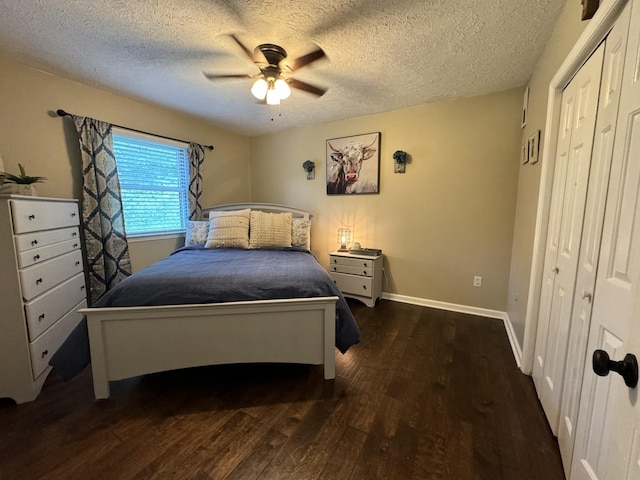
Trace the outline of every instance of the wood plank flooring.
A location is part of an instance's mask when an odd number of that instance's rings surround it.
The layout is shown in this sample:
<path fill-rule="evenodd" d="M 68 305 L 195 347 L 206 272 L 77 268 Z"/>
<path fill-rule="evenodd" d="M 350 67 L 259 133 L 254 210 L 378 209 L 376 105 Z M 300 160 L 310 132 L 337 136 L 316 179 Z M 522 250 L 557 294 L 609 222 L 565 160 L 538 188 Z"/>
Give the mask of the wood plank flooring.
<path fill-rule="evenodd" d="M 530 378 L 519 373 L 501 321 L 381 300 L 374 309 L 349 301 L 362 331 L 362 341 L 344 356 L 337 353 L 337 376 L 335 381 L 324 381 L 321 367 L 293 365 L 239 365 L 206 367 L 145 376 L 112 383 L 112 397 L 106 401 L 93 400 L 90 368 L 65 384 L 51 375 L 37 401 L 17 406 L 8 400 L 0 400 L 0 480 L 70 479 L 319 480 L 416 479 L 564 480 L 556 439 L 550 433 Z"/>

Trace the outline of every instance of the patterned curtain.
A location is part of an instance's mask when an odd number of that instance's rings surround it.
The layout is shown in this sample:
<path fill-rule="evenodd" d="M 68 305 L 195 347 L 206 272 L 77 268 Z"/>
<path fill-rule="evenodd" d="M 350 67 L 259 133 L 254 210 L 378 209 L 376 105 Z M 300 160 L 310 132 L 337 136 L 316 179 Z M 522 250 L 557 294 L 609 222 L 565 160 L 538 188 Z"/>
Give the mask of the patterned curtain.
<path fill-rule="evenodd" d="M 73 116 L 76 128 L 79 133 L 83 167 L 83 200 L 82 204 L 83 230 L 87 253 L 88 273 L 90 282 L 89 295 L 89 303 L 93 304 L 107 291 L 119 282 L 130 275 L 132 271 L 127 240 L 126 239 L 123 210 L 115 158 L 113 151 L 112 128 L 111 124 L 85 117 Z"/>
<path fill-rule="evenodd" d="M 189 220 L 201 220 L 202 208 L 200 202 L 200 198 L 202 191 L 202 176 L 200 172 L 200 168 L 204 160 L 204 149 L 200 144 L 190 143 L 188 148 L 189 166 L 189 170 L 190 178 L 188 198 L 189 204 Z"/>

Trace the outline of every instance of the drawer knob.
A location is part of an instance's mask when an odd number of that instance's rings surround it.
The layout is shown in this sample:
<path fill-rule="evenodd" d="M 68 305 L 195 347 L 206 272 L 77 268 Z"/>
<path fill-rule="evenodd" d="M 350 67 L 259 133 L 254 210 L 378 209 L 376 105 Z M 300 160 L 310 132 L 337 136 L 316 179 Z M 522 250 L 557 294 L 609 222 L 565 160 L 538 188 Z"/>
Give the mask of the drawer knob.
<path fill-rule="evenodd" d="M 75 211 L 74 213 L 71 213 L 71 217 L 75 217 L 76 215 Z"/>
<path fill-rule="evenodd" d="M 363 265 L 364 267 L 368 267 L 368 263 L 366 262 L 364 262 Z"/>
<path fill-rule="evenodd" d="M 333 269 L 335 271 L 337 271 L 337 267 L 334 266 Z"/>
<path fill-rule="evenodd" d="M 40 314 L 38 318 L 39 322 L 40 321 L 44 320 L 45 316 L 44 312 L 43 314 Z"/>
<path fill-rule="evenodd" d="M 28 216 L 28 220 L 30 220 L 30 221 L 35 219 L 36 218 L 35 214 L 32 214 Z"/>
<path fill-rule="evenodd" d="M 80 265 L 80 261 L 76 261 L 75 264 L 75 266 L 79 266 Z"/>
<path fill-rule="evenodd" d="M 85 288 L 85 285 L 83 285 L 80 287 L 80 288 L 82 292 Z"/>
<path fill-rule="evenodd" d="M 38 244 L 37 238 L 35 241 L 34 239 L 31 243 L 32 246 L 34 246 Z"/>
<path fill-rule="evenodd" d="M 73 245 L 73 248 L 77 248 L 78 246 L 77 242 L 76 244 L 75 242 Z"/>
<path fill-rule="evenodd" d="M 72 235 L 72 237 L 76 237 L 77 236 L 77 232 L 73 232 Z"/>
<path fill-rule="evenodd" d="M 367 289 L 366 285 L 363 285 L 363 289 L 366 290 Z"/>
<path fill-rule="evenodd" d="M 42 358 L 45 358 L 48 354 L 49 353 L 48 350 L 44 350 L 41 355 Z"/>
<path fill-rule="evenodd" d="M 42 283 L 44 281 L 42 280 L 44 279 L 41 278 L 37 279 L 35 283 L 37 284 L 35 285 L 38 285 Z"/>
<path fill-rule="evenodd" d="M 365 269 L 363 272 L 364 275 L 367 275 L 367 271 Z"/>
<path fill-rule="evenodd" d="M 36 261 L 40 259 L 40 256 L 41 255 L 37 254 L 33 257 L 34 261 Z"/>

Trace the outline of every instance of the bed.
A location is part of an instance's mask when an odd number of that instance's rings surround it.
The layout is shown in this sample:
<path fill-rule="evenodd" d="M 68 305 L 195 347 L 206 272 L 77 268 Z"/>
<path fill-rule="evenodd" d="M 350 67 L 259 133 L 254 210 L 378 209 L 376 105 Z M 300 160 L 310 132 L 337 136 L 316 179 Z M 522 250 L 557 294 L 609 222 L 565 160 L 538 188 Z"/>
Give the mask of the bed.
<path fill-rule="evenodd" d="M 93 307 L 81 310 L 86 315 L 95 398 L 109 398 L 109 382 L 145 374 L 198 366 L 238 363 L 294 363 L 323 365 L 325 379 L 335 378 L 335 347 L 344 352 L 359 339 L 359 331 L 344 298 L 310 251 L 306 246 L 281 247 L 253 248 L 208 248 L 196 243 L 177 250 L 168 257 L 136 273 L 105 294 Z M 251 212 L 251 233 L 259 231 L 256 218 L 290 216 L 299 226 L 310 225 L 311 215 L 307 211 L 279 205 L 247 203 L 218 206 L 202 211 L 206 219 L 210 214 L 219 218 L 247 210 Z M 257 281 L 249 293 L 253 280 L 247 274 L 268 271 L 266 285 Z M 303 278 L 313 278 L 314 284 L 306 290 L 290 289 L 306 282 Z M 217 280 L 207 279 L 208 272 L 222 272 Z M 209 286 L 217 285 L 228 287 L 221 292 Z M 196 283 L 186 283 L 191 274 Z M 210 247 L 211 235 L 205 244 Z"/>

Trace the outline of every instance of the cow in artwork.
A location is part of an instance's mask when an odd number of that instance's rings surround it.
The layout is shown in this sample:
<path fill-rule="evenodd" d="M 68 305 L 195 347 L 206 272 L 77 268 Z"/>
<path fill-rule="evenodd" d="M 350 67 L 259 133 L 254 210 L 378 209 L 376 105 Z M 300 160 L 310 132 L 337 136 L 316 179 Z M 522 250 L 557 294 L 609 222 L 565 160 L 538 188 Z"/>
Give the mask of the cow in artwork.
<path fill-rule="evenodd" d="M 329 141 L 328 146 L 330 150 L 327 161 L 328 163 L 327 167 L 328 171 L 327 178 L 327 194 L 377 193 L 377 179 L 365 178 L 361 175 L 362 163 L 372 157 L 376 151 L 375 144 L 378 138 L 374 138 L 373 142 L 365 146 L 363 143 L 355 141 L 351 142 L 339 149 L 335 148 Z"/>

